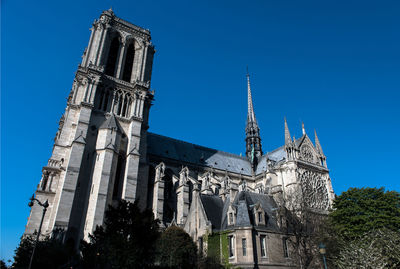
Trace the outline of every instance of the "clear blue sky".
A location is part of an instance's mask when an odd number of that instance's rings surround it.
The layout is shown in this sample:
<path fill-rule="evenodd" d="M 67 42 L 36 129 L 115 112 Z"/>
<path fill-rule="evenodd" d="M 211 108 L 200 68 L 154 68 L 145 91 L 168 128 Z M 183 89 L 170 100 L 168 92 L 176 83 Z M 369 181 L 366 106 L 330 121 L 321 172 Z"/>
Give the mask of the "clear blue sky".
<path fill-rule="evenodd" d="M 118 16 L 140 26 L 150 29 L 157 50 L 153 71 L 152 88 L 156 90 L 156 99 L 151 110 L 150 131 L 217 149 L 238 154 L 245 151 L 246 90 L 245 71 L 248 64 L 251 75 L 255 111 L 260 126 L 264 151 L 271 151 L 284 143 L 283 117 L 287 117 L 292 136 L 301 137 L 301 121 L 305 122 L 306 131 L 313 140 L 313 128 L 317 130 L 331 173 L 334 190 L 338 194 L 350 187 L 384 187 L 389 190 L 400 191 L 399 161 L 400 151 L 399 133 L 400 129 L 400 1 L 351 1 L 294 1 L 281 0 L 217 1 L 33 1 L 4 0 L 1 4 L 1 250 L 1 258 L 10 259 L 21 236 L 29 214 L 28 200 L 40 180 L 41 170 L 50 156 L 59 118 L 63 113 L 76 69 L 89 39 L 91 22 L 111 5 Z"/>

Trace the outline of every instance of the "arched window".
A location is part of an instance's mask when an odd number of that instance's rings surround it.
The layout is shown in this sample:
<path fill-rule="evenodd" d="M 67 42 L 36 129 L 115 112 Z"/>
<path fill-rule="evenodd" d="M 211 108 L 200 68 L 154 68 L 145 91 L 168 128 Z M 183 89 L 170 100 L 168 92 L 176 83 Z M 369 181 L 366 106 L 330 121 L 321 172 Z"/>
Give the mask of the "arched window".
<path fill-rule="evenodd" d="M 105 93 L 104 97 L 103 106 L 103 111 L 108 111 L 108 105 L 110 96 L 110 92 L 107 90 Z"/>
<path fill-rule="evenodd" d="M 97 109 L 104 111 L 108 111 L 108 109 L 110 94 L 109 89 L 107 89 L 101 88 L 98 94 L 97 103 Z"/>
<path fill-rule="evenodd" d="M 122 154 L 121 153 L 118 157 L 116 172 L 113 189 L 113 199 L 119 199 L 121 194 L 121 183 L 123 180 L 124 175 L 125 161 L 126 161 Z"/>
<path fill-rule="evenodd" d="M 97 108 L 101 110 L 103 106 L 103 104 L 104 94 L 105 94 L 103 89 L 101 89 L 98 96 L 100 97 L 98 97 Z"/>
<path fill-rule="evenodd" d="M 163 222 L 168 223 L 169 223 L 173 220 L 174 212 L 176 212 L 176 196 L 173 184 L 172 177 L 173 173 L 171 169 L 166 169 L 165 172 L 163 179 L 164 181 L 164 190 L 163 217 Z"/>
<path fill-rule="evenodd" d="M 120 116 L 121 116 L 121 114 L 123 103 L 124 96 L 122 92 L 118 92 L 118 100 L 116 114 Z"/>
<path fill-rule="evenodd" d="M 127 82 L 130 82 L 133 65 L 134 59 L 135 54 L 134 43 L 131 43 L 128 47 L 126 54 L 125 64 L 124 67 L 123 75 L 122 79 Z"/>
<path fill-rule="evenodd" d="M 125 117 L 128 117 L 129 119 L 131 112 L 130 112 L 131 110 L 132 102 L 132 98 L 129 93 L 127 96 L 128 97 L 127 102 L 126 112 L 125 113 Z"/>
<path fill-rule="evenodd" d="M 107 75 L 114 76 L 118 55 L 120 44 L 118 35 L 112 39 L 108 55 L 107 63 L 105 72 Z"/>
<path fill-rule="evenodd" d="M 46 190 L 47 184 L 49 177 L 49 173 L 47 172 L 45 172 L 43 176 L 41 188 L 43 191 Z"/>

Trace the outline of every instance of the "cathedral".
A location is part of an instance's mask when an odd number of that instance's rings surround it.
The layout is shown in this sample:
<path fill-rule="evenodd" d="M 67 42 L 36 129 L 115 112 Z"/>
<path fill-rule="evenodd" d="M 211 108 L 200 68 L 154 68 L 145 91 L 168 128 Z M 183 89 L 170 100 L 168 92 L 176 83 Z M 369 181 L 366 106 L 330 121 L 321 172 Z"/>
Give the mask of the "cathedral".
<path fill-rule="evenodd" d="M 334 195 L 325 156 L 316 133 L 314 144 L 303 127 L 301 138 L 292 137 L 285 118 L 282 136 L 282 146 L 267 153 L 263 152 L 260 131 L 253 108 L 250 78 L 247 73 L 248 112 L 245 133 L 246 156 L 241 156 L 148 132 L 150 109 L 155 95 L 150 86 L 153 60 L 155 52 L 149 31 L 117 17 L 111 9 L 104 12 L 94 21 L 89 42 L 75 76 L 64 113 L 60 120 L 51 156 L 42 170 L 42 177 L 35 193 L 37 199 L 43 202 L 48 200 L 49 206 L 42 225 L 42 235 L 54 235 L 53 231 L 62 231 L 62 238 L 77 243 L 82 239 L 87 239 L 97 225 L 102 225 L 107 207 L 122 199 L 130 201 L 139 200 L 140 208 L 151 208 L 162 228 L 174 225 L 182 227 L 193 239 L 202 253 L 217 252 L 223 262 L 244 268 L 297 268 L 292 249 L 287 243 L 289 235 L 277 213 L 279 207 L 299 196 L 314 213 L 326 214 L 332 203 Z M 42 208 L 35 204 L 31 210 L 24 235 L 32 234 L 39 229 L 42 216 Z"/>

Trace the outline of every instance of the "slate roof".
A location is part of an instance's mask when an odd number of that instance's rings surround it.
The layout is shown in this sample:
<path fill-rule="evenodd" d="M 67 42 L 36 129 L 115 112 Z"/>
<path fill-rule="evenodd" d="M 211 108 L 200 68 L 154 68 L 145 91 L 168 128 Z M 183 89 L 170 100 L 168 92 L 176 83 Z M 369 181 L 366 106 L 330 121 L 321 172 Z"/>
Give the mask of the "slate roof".
<path fill-rule="evenodd" d="M 239 200 L 237 206 L 236 204 L 237 209 L 236 214 L 236 221 L 235 226 L 240 227 L 247 227 L 251 226 L 250 218 L 249 215 L 249 211 L 245 200 Z"/>
<path fill-rule="evenodd" d="M 247 158 L 237 155 L 220 151 L 171 138 L 148 132 L 147 136 L 148 154 L 183 162 L 190 163 L 196 165 L 209 167 L 245 175 L 251 176 L 251 165 Z"/>
<path fill-rule="evenodd" d="M 222 220 L 222 215 L 224 207 L 224 203 L 220 197 L 213 195 L 200 195 L 200 197 L 202 204 L 207 216 L 208 220 L 211 221 L 213 230 L 214 229 L 220 229 Z"/>
<path fill-rule="evenodd" d="M 237 194 L 232 204 L 232 206 L 236 207 L 236 222 L 235 227 L 248 227 L 254 225 L 254 219 L 253 214 L 248 214 L 257 203 L 260 203 L 268 218 L 268 222 L 266 226 L 266 229 L 278 231 L 279 229 L 275 216 L 275 212 L 278 207 L 273 198 L 267 195 L 250 192 L 246 191 L 242 191 Z M 208 219 L 212 224 L 213 230 L 223 230 L 227 229 L 227 214 L 230 203 L 230 198 L 228 197 L 224 202 L 219 196 L 213 195 L 202 195 L 200 197 L 202 203 Z"/>
<path fill-rule="evenodd" d="M 247 207 L 247 212 L 253 208 L 259 202 L 264 211 L 268 217 L 268 222 L 266 226 L 268 229 L 275 230 L 279 230 L 275 216 L 275 212 L 278 207 L 276 203 L 271 196 L 264 194 L 260 194 L 252 192 L 244 191 L 240 191 L 236 196 L 233 205 L 237 207 L 237 215 L 236 226 L 249 226 L 249 224 L 245 225 L 248 221 L 244 219 L 238 219 L 241 218 L 243 213 L 239 214 L 239 210 L 244 210 L 243 205 L 245 204 Z M 249 220 L 252 225 L 254 221 L 252 214 L 251 214 Z"/>
<path fill-rule="evenodd" d="M 269 159 L 275 162 L 278 162 L 283 160 L 286 159 L 286 152 L 284 148 L 284 146 L 279 147 L 279 148 L 265 154 L 261 157 L 259 162 L 257 166 L 255 174 L 257 175 L 261 173 L 267 169 L 267 159 Z"/>
<path fill-rule="evenodd" d="M 251 176 L 252 172 L 251 164 L 246 156 L 241 156 L 213 149 L 197 145 L 183 141 L 156 134 L 148 132 L 147 134 L 148 154 L 181 162 L 185 162 L 199 166 L 203 166 L 222 170 L 226 170 L 230 172 Z M 261 157 L 256 169 L 255 174 L 258 175 L 267 169 L 267 159 L 278 162 L 286 159 L 286 152 L 283 145 L 279 148 L 267 153 Z M 300 137 L 297 141 L 301 140 Z"/>

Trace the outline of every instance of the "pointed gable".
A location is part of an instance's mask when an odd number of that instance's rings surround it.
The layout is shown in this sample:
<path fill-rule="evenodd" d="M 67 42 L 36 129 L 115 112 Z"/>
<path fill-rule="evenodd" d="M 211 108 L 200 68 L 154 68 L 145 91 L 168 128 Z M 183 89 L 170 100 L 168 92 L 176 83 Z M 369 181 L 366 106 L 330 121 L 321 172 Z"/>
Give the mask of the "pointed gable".
<path fill-rule="evenodd" d="M 122 128 L 121 127 L 115 117 L 114 114 L 111 114 L 111 116 L 103 122 L 99 128 L 100 129 L 111 129 L 117 131 L 121 133 Z"/>

